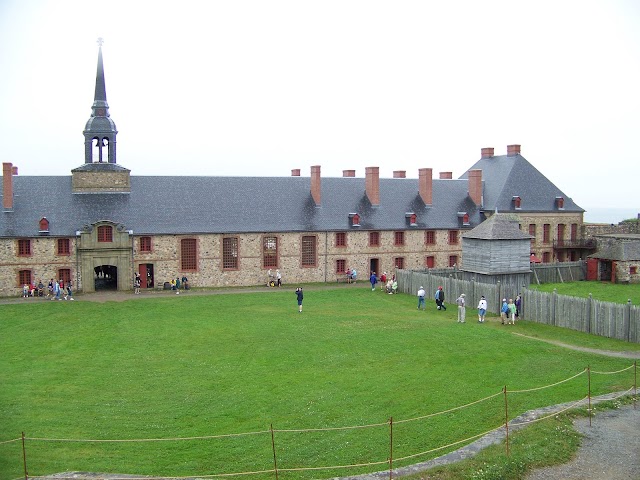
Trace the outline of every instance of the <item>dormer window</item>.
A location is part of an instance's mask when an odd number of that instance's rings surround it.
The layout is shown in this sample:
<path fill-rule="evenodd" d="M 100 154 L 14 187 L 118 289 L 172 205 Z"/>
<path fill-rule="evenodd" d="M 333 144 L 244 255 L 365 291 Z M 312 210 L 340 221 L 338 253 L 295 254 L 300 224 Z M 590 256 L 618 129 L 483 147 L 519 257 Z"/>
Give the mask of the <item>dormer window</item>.
<path fill-rule="evenodd" d="M 350 213 L 349 216 L 351 226 L 355 227 L 359 227 L 360 225 L 360 217 L 358 213 Z"/>
<path fill-rule="evenodd" d="M 49 222 L 47 218 L 45 217 L 43 217 L 39 222 L 39 232 L 42 233 L 48 233 L 49 231 Z"/>
<path fill-rule="evenodd" d="M 458 212 L 458 217 L 460 222 L 461 221 L 463 226 L 468 226 L 470 225 L 470 221 L 469 214 L 466 212 Z"/>
<path fill-rule="evenodd" d="M 563 210 L 564 208 L 564 198 L 562 197 L 556 197 L 555 200 L 556 208 L 560 210 Z"/>
<path fill-rule="evenodd" d="M 409 225 L 410 226 L 414 227 L 417 226 L 417 215 L 413 212 L 407 212 L 405 215 L 406 220 L 408 221 Z"/>
<path fill-rule="evenodd" d="M 514 209 L 521 209 L 521 197 L 517 196 L 513 196 L 512 199 Z"/>

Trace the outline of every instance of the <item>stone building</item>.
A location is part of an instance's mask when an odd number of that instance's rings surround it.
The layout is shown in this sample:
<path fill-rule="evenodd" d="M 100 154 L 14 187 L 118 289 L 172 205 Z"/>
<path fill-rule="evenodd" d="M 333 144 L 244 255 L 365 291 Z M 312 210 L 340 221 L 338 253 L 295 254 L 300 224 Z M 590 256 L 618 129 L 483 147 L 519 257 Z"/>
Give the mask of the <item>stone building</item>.
<path fill-rule="evenodd" d="M 131 289 L 134 272 L 142 273 L 142 288 L 156 288 L 173 278 L 189 277 L 190 285 L 210 287 L 265 284 L 268 270 L 280 269 L 284 283 L 313 282 L 335 282 L 349 268 L 357 268 L 361 278 L 371 271 L 390 273 L 398 268 L 440 268 L 461 264 L 461 237 L 497 211 L 513 213 L 524 233 L 531 236 L 529 250 L 547 262 L 581 257 L 580 236 L 584 211 L 521 156 L 520 145 L 508 145 L 506 155 L 494 155 L 494 148 L 482 148 L 481 159 L 459 178 L 454 179 L 451 172 L 440 172 L 436 179 L 431 168 L 421 168 L 412 180 L 400 169 L 390 178 L 380 178 L 378 167 L 368 167 L 360 179 L 353 170 L 344 170 L 342 177 L 322 178 L 320 166 L 313 166 L 307 178 L 294 168 L 290 177 L 246 177 L 132 176 L 130 170 L 117 164 L 115 123 L 110 117 L 100 47 L 92 113 L 84 128 L 84 163 L 71 171 L 71 176 L 20 176 L 13 163 L 3 163 L 2 199 L 3 209 L 0 219 L 0 295 L 19 295 L 22 284 L 57 278 L 74 281 L 75 288 L 87 292 L 102 288 Z M 50 202 L 33 199 L 56 199 Z"/>
<path fill-rule="evenodd" d="M 617 283 L 640 283 L 640 234 L 621 234 L 615 233 L 611 234 L 596 235 L 596 239 L 598 248 L 596 252 L 588 257 L 587 264 L 587 280 L 609 281 Z"/>

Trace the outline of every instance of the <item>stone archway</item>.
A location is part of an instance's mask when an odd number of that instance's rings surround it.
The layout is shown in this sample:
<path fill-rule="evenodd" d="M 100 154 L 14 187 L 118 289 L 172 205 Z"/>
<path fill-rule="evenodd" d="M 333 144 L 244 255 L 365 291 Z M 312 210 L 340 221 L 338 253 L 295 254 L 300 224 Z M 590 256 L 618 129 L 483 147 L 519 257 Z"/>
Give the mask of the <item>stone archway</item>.
<path fill-rule="evenodd" d="M 86 225 L 79 234 L 77 254 L 79 276 L 78 288 L 85 293 L 100 290 L 126 291 L 133 289 L 133 237 L 131 232 L 125 229 L 122 225 L 107 221 L 102 221 L 91 225 Z M 98 231 L 102 232 L 99 236 Z"/>
<path fill-rule="evenodd" d="M 114 265 L 100 265 L 95 267 L 94 268 L 94 291 L 118 291 L 118 267 Z"/>

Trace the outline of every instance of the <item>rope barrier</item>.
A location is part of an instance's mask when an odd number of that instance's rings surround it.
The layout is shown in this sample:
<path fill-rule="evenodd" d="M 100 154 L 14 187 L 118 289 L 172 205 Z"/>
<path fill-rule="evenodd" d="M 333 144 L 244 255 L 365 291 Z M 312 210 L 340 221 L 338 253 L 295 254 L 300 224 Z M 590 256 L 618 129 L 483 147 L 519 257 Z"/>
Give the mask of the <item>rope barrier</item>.
<path fill-rule="evenodd" d="M 5 444 L 21 441 L 21 438 L 17 438 L 15 439 L 3 441 L 0 441 L 0 446 L 1 444 Z"/>
<path fill-rule="evenodd" d="M 632 369 L 630 368 L 634 368 L 634 364 L 630 365 L 630 366 L 620 370 L 611 372 L 607 372 L 591 371 L 592 374 L 601 374 L 608 375 L 620 373 Z"/>
<path fill-rule="evenodd" d="M 248 432 L 244 433 L 226 434 L 203 436 L 185 437 L 163 438 L 130 439 L 66 439 L 56 438 L 34 437 L 25 437 L 25 440 L 32 441 L 59 442 L 75 442 L 98 443 L 122 443 L 145 442 L 183 441 L 217 439 L 221 438 L 236 437 L 264 434 L 270 433 L 270 431 L 266 430 L 264 431 Z"/>
<path fill-rule="evenodd" d="M 529 392 L 536 391 L 552 387 L 566 382 L 586 373 L 586 369 L 581 372 L 573 376 L 555 383 L 544 386 L 532 388 L 530 389 L 514 390 L 510 390 L 509 392 L 510 394 L 515 393 L 524 393 Z"/>
<path fill-rule="evenodd" d="M 531 420 L 522 421 L 522 422 L 513 423 L 514 426 L 520 426 L 527 425 L 553 417 L 563 413 L 575 407 L 581 403 L 588 399 L 588 397 L 583 397 L 585 398 L 581 399 L 567 407 L 558 411 L 552 413 L 546 416 L 541 417 Z"/>
<path fill-rule="evenodd" d="M 395 459 L 396 461 L 400 461 L 409 459 L 428 454 L 447 448 L 476 439 L 489 434 L 503 428 L 503 425 L 495 428 L 479 434 L 454 442 L 453 443 L 422 452 Z"/>
<path fill-rule="evenodd" d="M 332 469 L 357 468 L 355 467 L 375 466 L 384 464 L 388 464 L 388 460 L 383 460 L 385 461 L 380 461 L 367 463 L 355 464 L 343 465 L 333 466 L 311 467 L 305 467 L 283 468 L 278 468 L 278 471 L 304 471 Z"/>
<path fill-rule="evenodd" d="M 315 428 L 303 429 L 274 429 L 273 432 L 292 433 L 309 432 L 330 431 L 334 431 L 356 429 L 372 428 L 373 427 L 388 426 L 388 422 L 384 422 L 386 423 L 382 423 L 359 425 L 352 426 L 334 427 Z"/>
<path fill-rule="evenodd" d="M 403 423 L 419 420 L 451 412 L 457 410 L 465 408 L 473 405 L 479 403 L 486 401 L 500 395 L 502 395 L 502 391 L 497 393 L 476 401 L 467 404 L 452 408 L 447 410 L 408 419 L 400 420 L 394 420 L 394 424 Z"/>

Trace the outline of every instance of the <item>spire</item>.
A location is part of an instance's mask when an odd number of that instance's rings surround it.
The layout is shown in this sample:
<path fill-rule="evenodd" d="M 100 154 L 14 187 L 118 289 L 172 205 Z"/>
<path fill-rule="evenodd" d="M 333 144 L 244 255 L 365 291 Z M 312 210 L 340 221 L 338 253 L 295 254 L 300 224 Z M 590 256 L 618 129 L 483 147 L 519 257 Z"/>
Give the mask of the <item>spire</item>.
<path fill-rule="evenodd" d="M 95 108 L 103 108 L 107 111 L 101 115 L 98 112 L 98 116 L 104 116 L 109 116 L 108 109 L 108 105 L 106 96 L 106 92 L 103 63 L 102 50 L 103 39 L 99 37 L 97 42 L 99 47 L 98 60 L 94 100 L 93 107 L 93 114 L 96 115 Z"/>
<path fill-rule="evenodd" d="M 83 133 L 85 137 L 85 163 L 105 163 L 116 164 L 116 138 L 117 130 L 114 122 L 111 120 L 106 95 L 102 49 L 103 39 L 99 37 L 97 42 L 99 47 L 94 100 L 92 107 L 92 111 L 91 116 L 86 125 Z"/>

